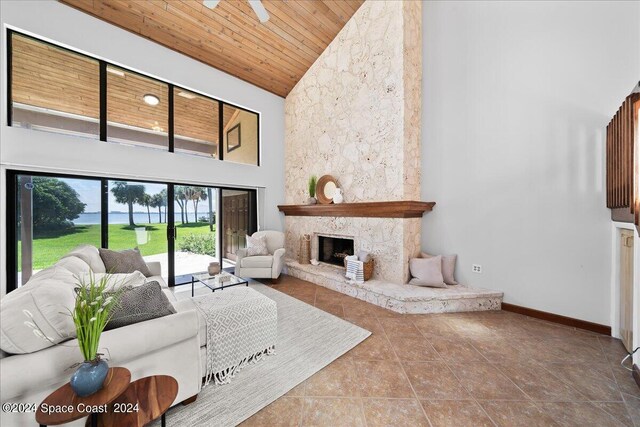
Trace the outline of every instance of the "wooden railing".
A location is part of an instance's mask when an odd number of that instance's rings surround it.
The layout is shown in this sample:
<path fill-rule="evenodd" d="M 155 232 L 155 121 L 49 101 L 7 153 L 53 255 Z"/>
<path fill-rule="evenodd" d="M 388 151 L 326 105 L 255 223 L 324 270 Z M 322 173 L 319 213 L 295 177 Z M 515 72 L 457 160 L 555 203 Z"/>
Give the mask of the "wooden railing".
<path fill-rule="evenodd" d="M 638 132 L 637 126 L 638 120 L 638 110 L 640 106 L 640 93 L 633 93 L 627 97 L 607 127 L 606 148 L 606 175 L 607 207 L 611 209 L 618 209 L 627 208 L 634 217 L 636 226 L 640 227 L 640 196 L 639 192 L 640 154 L 637 144 Z"/>

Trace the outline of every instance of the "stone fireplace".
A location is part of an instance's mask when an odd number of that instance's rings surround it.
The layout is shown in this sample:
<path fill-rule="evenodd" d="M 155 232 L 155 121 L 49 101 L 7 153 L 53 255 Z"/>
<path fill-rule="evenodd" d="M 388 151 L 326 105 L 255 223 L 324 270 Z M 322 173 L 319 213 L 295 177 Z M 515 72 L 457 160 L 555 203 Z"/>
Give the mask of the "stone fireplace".
<path fill-rule="evenodd" d="M 341 217 L 286 216 L 285 222 L 286 226 L 285 241 L 288 258 L 297 259 L 300 247 L 300 239 L 305 233 L 313 236 L 311 243 L 311 257 L 321 261 L 320 236 L 339 238 L 347 237 L 353 241 L 353 253 L 363 250 L 371 253 L 374 259 L 374 271 L 373 278 L 400 284 L 407 283 L 409 278 L 408 263 L 410 258 L 416 256 L 420 251 L 420 238 L 421 220 L 417 218 L 375 218 Z M 337 266 L 343 267 L 342 263 L 331 263 Z"/>
<path fill-rule="evenodd" d="M 407 285 L 409 278 L 409 259 L 419 255 L 421 248 L 421 217 L 434 206 L 420 200 L 422 67 L 422 23 L 421 2 L 365 2 L 285 98 L 285 204 L 278 207 L 285 213 L 285 241 L 289 274 L 398 312 L 415 313 L 499 309 L 502 294 L 493 292 L 480 292 L 461 285 L 438 289 Z M 361 284 L 348 282 L 341 266 L 323 263 L 317 266 L 297 263 L 301 237 L 306 234 L 313 236 L 350 237 L 353 241 L 353 252 L 364 250 L 372 254 L 374 262 L 373 278 Z M 311 175 L 319 176 L 332 174 L 344 194 L 344 204 L 304 205 L 309 197 L 307 183 Z M 318 238 L 312 238 L 311 257 L 317 259 L 326 252 Z"/>
<path fill-rule="evenodd" d="M 335 177 L 344 193 L 345 204 L 368 202 L 397 203 L 420 200 L 420 161 L 422 64 L 421 31 L 421 6 L 419 2 L 365 2 L 287 96 L 285 103 L 285 204 L 292 205 L 305 203 L 308 198 L 307 182 L 310 176 L 330 174 Z M 420 252 L 421 232 L 421 214 L 417 217 L 367 217 L 372 212 L 365 212 L 365 217 L 336 215 L 318 216 L 285 216 L 285 226 L 287 257 L 296 260 L 302 235 L 353 236 L 355 254 L 361 250 L 370 251 L 374 258 L 374 278 L 404 285 L 409 280 L 408 261 Z M 312 257 L 317 259 L 319 254 L 317 238 L 312 240 Z"/>

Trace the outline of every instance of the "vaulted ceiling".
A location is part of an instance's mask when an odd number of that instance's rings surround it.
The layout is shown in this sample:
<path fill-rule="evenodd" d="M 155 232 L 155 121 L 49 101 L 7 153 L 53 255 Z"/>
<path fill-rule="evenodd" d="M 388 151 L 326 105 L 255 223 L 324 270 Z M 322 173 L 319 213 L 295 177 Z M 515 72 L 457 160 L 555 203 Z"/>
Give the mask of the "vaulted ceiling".
<path fill-rule="evenodd" d="M 285 97 L 334 38 L 365 0 L 262 0 L 271 18 L 265 23 L 261 23 L 246 0 L 223 0 L 213 9 L 206 8 L 201 0 L 134 1 L 118 0 L 60 0 L 61 2 L 161 44 L 280 96 Z"/>

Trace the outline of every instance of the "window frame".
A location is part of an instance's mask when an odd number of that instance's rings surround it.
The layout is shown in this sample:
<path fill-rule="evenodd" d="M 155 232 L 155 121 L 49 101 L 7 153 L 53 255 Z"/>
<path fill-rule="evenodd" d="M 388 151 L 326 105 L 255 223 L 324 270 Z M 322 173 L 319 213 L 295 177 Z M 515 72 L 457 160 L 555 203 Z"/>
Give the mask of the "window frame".
<path fill-rule="evenodd" d="M 145 73 L 84 53 L 69 48 L 22 32 L 8 27 L 6 31 L 7 65 L 7 126 L 13 126 L 12 72 L 13 45 L 12 41 L 14 34 L 69 52 L 76 55 L 95 60 L 99 62 L 99 125 L 100 129 L 99 136 L 99 141 L 108 142 L 107 127 L 107 96 L 108 92 L 107 81 L 107 67 L 112 66 L 167 85 L 168 91 L 168 152 L 175 153 L 174 143 L 175 139 L 174 112 L 174 89 L 182 90 L 194 93 L 218 103 L 218 143 L 217 152 L 218 156 L 215 160 L 224 161 L 223 136 L 223 110 L 225 105 L 251 113 L 256 115 L 257 137 L 257 157 L 255 166 L 254 164 L 241 163 L 250 166 L 261 167 L 261 113 L 242 107 L 190 88 L 175 84 L 166 80 L 153 77 Z M 179 152 L 178 155 L 189 155 L 207 158 L 202 155 Z"/>

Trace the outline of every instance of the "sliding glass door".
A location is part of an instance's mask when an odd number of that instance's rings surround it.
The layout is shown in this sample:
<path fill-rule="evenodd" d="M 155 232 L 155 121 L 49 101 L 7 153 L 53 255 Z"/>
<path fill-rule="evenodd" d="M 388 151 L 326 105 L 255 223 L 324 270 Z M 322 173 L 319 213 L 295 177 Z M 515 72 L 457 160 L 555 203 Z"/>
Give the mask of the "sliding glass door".
<path fill-rule="evenodd" d="M 52 265 L 78 245 L 85 244 L 117 250 L 138 248 L 146 262 L 160 262 L 163 279 L 171 286 L 190 282 L 192 273 L 204 272 L 212 261 L 218 261 L 224 269 L 234 266 L 238 249 L 246 247 L 246 235 L 257 231 L 256 194 L 255 190 L 244 190 L 152 182 L 116 180 L 104 178 L 69 176 L 7 171 L 7 223 L 8 227 L 7 260 L 7 292 L 26 283 L 33 274 Z"/>
<path fill-rule="evenodd" d="M 26 174 L 17 174 L 14 180 L 14 191 L 15 201 L 12 212 L 8 212 L 8 217 L 14 217 L 13 224 L 8 230 L 13 231 L 14 239 L 8 243 L 14 249 L 8 251 L 9 259 L 14 260 L 15 276 L 13 284 L 18 286 L 26 283 L 33 274 L 54 264 L 64 255 L 80 244 L 101 245 L 101 204 L 100 195 L 101 181 L 97 179 L 87 179 L 41 176 Z"/>
<path fill-rule="evenodd" d="M 206 271 L 209 264 L 214 261 L 219 261 L 217 246 L 217 217 L 216 219 L 218 190 L 211 187 L 175 185 L 174 190 L 175 251 L 174 252 L 176 284 L 191 283 L 191 273 Z"/>
<path fill-rule="evenodd" d="M 109 249 L 118 250 L 129 249 L 137 246 L 146 262 L 160 262 L 161 266 L 162 276 L 167 280 L 169 276 L 169 255 L 167 235 L 167 199 L 168 185 L 148 182 L 137 182 L 108 180 L 108 226 L 107 245 Z"/>

